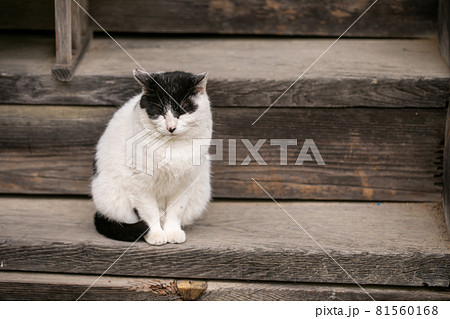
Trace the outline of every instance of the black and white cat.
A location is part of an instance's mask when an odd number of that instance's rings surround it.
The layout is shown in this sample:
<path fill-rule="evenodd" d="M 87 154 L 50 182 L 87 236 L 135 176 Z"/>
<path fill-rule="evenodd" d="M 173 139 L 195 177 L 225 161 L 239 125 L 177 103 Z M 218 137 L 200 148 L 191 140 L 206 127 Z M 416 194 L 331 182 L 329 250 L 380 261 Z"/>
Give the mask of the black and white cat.
<path fill-rule="evenodd" d="M 151 245 L 161 245 L 167 243 L 183 243 L 187 237 L 181 227 L 190 223 L 199 218 L 210 200 L 211 193 L 210 180 L 210 163 L 206 159 L 198 165 L 194 165 L 193 156 L 193 139 L 211 139 L 212 131 L 212 119 L 209 100 L 206 91 L 207 73 L 196 75 L 184 72 L 172 72 L 148 74 L 142 71 L 134 70 L 134 77 L 142 87 L 142 93 L 131 99 L 115 113 L 98 143 L 96 150 L 92 183 L 92 197 L 97 210 L 95 217 L 95 224 L 98 232 L 113 239 L 128 241 L 134 241 L 150 227 L 144 238 Z M 170 146 L 171 154 L 170 160 L 151 174 L 138 170 L 127 165 L 127 141 L 145 130 L 158 133 L 161 138 L 165 138 L 165 149 Z M 154 158 L 160 160 L 167 155 L 163 147 L 155 151 Z M 201 157 L 208 153 L 208 146 L 201 148 Z"/>

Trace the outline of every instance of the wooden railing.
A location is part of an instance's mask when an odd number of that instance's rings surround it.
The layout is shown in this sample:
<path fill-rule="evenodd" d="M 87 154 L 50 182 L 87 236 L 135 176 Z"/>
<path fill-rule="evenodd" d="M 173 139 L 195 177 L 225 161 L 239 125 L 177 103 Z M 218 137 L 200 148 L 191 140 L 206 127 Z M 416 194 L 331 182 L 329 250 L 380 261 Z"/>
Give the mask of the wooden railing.
<path fill-rule="evenodd" d="M 72 0 L 55 0 L 55 24 L 56 46 L 56 61 L 52 68 L 52 75 L 54 79 L 61 81 L 70 81 L 73 77 L 74 72 L 76 67 L 80 61 L 92 36 L 92 32 L 89 28 L 89 21 L 87 15 L 81 10 L 80 6 L 87 10 L 88 4 L 88 0 L 78 0 L 77 3 Z"/>

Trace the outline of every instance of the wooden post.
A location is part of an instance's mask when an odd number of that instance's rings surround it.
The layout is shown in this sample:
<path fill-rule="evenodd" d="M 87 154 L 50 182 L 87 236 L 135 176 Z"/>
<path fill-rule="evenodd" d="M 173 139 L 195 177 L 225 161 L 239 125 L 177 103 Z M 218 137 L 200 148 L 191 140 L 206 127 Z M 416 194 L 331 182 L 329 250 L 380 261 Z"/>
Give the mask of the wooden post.
<path fill-rule="evenodd" d="M 52 75 L 54 79 L 61 81 L 70 81 L 73 77 L 74 72 L 84 53 L 93 34 L 89 29 L 87 16 L 73 0 L 55 0 L 55 24 L 56 46 L 56 62 L 52 68 Z M 87 10 L 88 0 L 78 0 L 78 3 Z"/>
<path fill-rule="evenodd" d="M 446 61 L 448 66 L 450 67 L 450 40 L 449 42 L 450 34 L 450 0 L 439 0 L 439 16 L 438 20 L 439 28 L 439 40 L 440 50 L 442 55 Z"/>
<path fill-rule="evenodd" d="M 56 65 L 70 65 L 72 62 L 72 49 L 71 34 L 72 30 L 71 23 L 71 4 L 72 0 L 55 0 L 55 25 L 56 47 Z"/>
<path fill-rule="evenodd" d="M 80 7 L 74 3 L 73 4 L 73 0 L 69 0 L 72 4 L 71 9 L 71 23 L 72 33 L 71 31 L 72 39 L 72 54 L 76 53 L 76 51 L 82 47 L 82 39 L 81 26 L 80 11 Z"/>

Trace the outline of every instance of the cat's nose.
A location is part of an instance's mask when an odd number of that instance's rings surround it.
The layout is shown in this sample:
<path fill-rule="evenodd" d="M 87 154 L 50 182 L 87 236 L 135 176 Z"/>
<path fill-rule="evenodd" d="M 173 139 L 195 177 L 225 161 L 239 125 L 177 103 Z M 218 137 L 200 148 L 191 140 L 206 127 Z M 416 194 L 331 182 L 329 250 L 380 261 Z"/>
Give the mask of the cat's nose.
<path fill-rule="evenodd" d="M 166 129 L 171 133 L 173 133 L 176 129 L 178 121 L 179 120 L 172 115 L 172 114 L 173 113 L 169 111 L 166 115 L 165 117 L 166 125 Z"/>
<path fill-rule="evenodd" d="M 166 123 L 166 129 L 171 133 L 173 133 L 176 129 L 177 125 L 175 124 L 178 124 L 174 121 L 173 121 Z"/>

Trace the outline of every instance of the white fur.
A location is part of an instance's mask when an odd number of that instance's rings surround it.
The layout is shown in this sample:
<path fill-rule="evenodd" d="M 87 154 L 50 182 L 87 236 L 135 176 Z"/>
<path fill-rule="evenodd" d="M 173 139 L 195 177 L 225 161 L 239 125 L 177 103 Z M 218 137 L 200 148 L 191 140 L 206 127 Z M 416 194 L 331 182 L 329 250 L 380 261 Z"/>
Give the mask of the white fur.
<path fill-rule="evenodd" d="M 100 213 L 113 220 L 124 223 L 136 223 L 138 218 L 133 211 L 133 207 L 137 209 L 141 218 L 150 226 L 150 231 L 146 234 L 145 239 L 150 244 L 159 245 L 167 243 L 179 243 L 184 242 L 186 238 L 181 226 L 189 224 L 200 217 L 210 199 L 211 190 L 210 183 L 210 162 L 206 160 L 202 162 L 200 166 L 193 165 L 192 142 L 195 138 L 211 139 L 212 130 L 212 120 L 209 102 L 206 92 L 199 92 L 195 98 L 198 108 L 195 112 L 182 115 L 176 121 L 172 118 L 165 119 L 161 116 L 155 120 L 149 119 L 145 110 L 140 108 L 139 103 L 142 94 L 134 97 L 121 107 L 114 115 L 108 125 L 97 146 L 96 158 L 97 172 L 92 181 L 92 195 L 96 208 Z M 145 128 L 164 135 L 173 136 L 164 146 L 170 146 L 172 151 L 171 161 L 159 169 L 154 169 L 152 176 L 126 166 L 126 141 Z M 164 158 L 164 148 L 156 150 L 155 158 Z M 176 130 L 172 133 L 168 132 L 168 127 L 176 124 Z M 202 147 L 202 153 L 208 153 L 207 147 Z"/>

